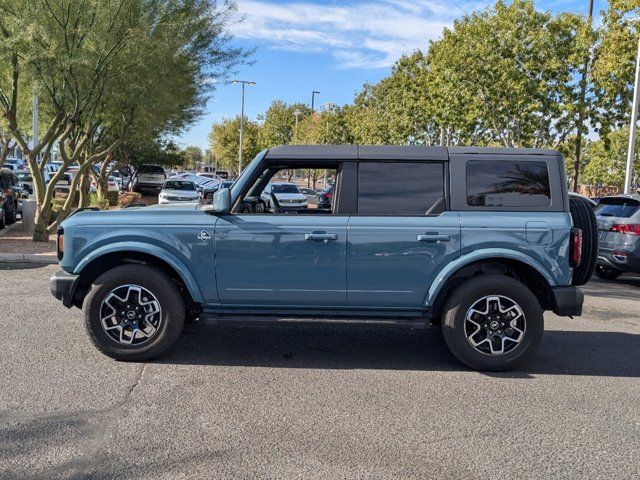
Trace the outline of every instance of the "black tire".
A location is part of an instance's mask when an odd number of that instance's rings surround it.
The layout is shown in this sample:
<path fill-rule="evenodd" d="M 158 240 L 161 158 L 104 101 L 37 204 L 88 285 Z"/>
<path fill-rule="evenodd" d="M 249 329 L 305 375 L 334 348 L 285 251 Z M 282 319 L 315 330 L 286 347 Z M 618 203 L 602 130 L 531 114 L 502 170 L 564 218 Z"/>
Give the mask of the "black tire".
<path fill-rule="evenodd" d="M 172 346 L 182 331 L 185 317 L 185 306 L 179 291 L 170 278 L 158 269 L 144 265 L 122 265 L 109 270 L 95 280 L 89 293 L 84 302 L 85 324 L 92 343 L 104 354 L 117 360 L 124 361 L 146 361 L 162 355 Z M 110 292 L 122 285 L 139 285 L 154 295 L 160 304 L 161 309 L 158 330 L 150 339 L 139 345 L 124 345 L 108 335 L 103 328 L 101 322 L 101 313 L 102 303 Z"/>
<path fill-rule="evenodd" d="M 6 225 L 10 225 L 16 222 L 17 212 L 17 205 L 15 201 L 15 199 L 13 202 L 10 210 L 7 210 L 5 202 L 5 221 Z"/>
<path fill-rule="evenodd" d="M 598 251 L 598 232 L 597 221 L 592 206 L 584 200 L 577 198 L 570 197 L 570 211 L 573 221 L 573 226 L 582 229 L 582 255 L 580 265 L 573 269 L 572 285 L 577 286 L 586 284 L 590 279 L 593 274 L 597 259 Z"/>
<path fill-rule="evenodd" d="M 609 267 L 601 265 L 597 265 L 595 269 L 595 273 L 599 278 L 609 280 L 614 280 L 621 276 L 623 272 L 614 268 Z"/>
<path fill-rule="evenodd" d="M 0 213 L 0 230 L 5 228 L 6 224 L 5 223 L 6 213 L 4 207 Z"/>
<path fill-rule="evenodd" d="M 444 306 L 441 326 L 445 342 L 453 354 L 459 361 L 473 369 L 488 371 L 506 371 L 524 365 L 533 358 L 541 340 L 544 329 L 543 312 L 535 295 L 524 285 L 513 278 L 502 275 L 486 274 L 467 280 L 451 293 Z M 483 353 L 470 343 L 465 327 L 467 313 L 474 304 L 491 295 L 499 295 L 511 300 L 519 306 L 524 316 L 525 326 L 520 342 L 509 350 L 504 346 L 505 353 L 499 354 Z M 504 339 L 501 344 L 505 345 Z"/>

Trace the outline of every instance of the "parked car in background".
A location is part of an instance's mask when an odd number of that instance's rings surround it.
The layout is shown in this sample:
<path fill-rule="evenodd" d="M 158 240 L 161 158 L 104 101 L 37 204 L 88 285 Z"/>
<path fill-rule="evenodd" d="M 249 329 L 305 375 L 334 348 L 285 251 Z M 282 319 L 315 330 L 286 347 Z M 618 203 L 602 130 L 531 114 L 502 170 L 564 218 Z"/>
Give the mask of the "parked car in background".
<path fill-rule="evenodd" d="M 267 184 L 260 197 L 265 201 L 267 208 L 274 209 L 274 196 L 275 198 L 275 208 L 279 207 L 283 210 L 306 208 L 309 202 L 306 196 L 302 193 L 297 185 L 292 183 L 279 182 Z"/>
<path fill-rule="evenodd" d="M 215 175 L 222 179 L 229 179 L 229 173 L 228 171 L 220 170 L 216 170 L 215 173 Z"/>
<path fill-rule="evenodd" d="M 317 207 L 320 209 L 332 209 L 334 190 L 334 185 L 330 185 L 320 192 L 319 195 L 318 203 Z"/>
<path fill-rule="evenodd" d="M 196 174 L 199 176 L 204 177 L 205 177 L 218 182 L 222 181 L 223 179 L 214 173 L 212 172 L 200 172 Z"/>
<path fill-rule="evenodd" d="M 109 176 L 107 180 L 108 190 L 108 191 L 113 192 L 119 192 L 120 190 L 117 180 L 115 176 Z M 95 179 L 92 179 L 90 183 L 90 190 L 93 191 L 97 191 L 97 183 Z"/>
<path fill-rule="evenodd" d="M 5 220 L 6 224 L 13 224 L 16 220 L 16 216 L 22 213 L 22 200 L 28 198 L 29 194 L 17 177 L 12 171 L 2 170 L 0 173 L 0 191 L 5 196 L 4 207 Z"/>
<path fill-rule="evenodd" d="M 34 194 L 33 178 L 29 170 L 15 170 L 13 172 L 21 183 L 26 191 L 30 194 Z M 50 180 L 50 174 L 46 169 L 42 172 L 45 184 L 48 184 Z"/>
<path fill-rule="evenodd" d="M 200 196 L 197 186 L 193 181 L 176 179 L 170 179 L 165 181 L 158 197 L 158 204 L 165 204 L 191 202 L 197 202 L 200 200 Z"/>
<path fill-rule="evenodd" d="M 225 181 L 218 182 L 212 181 L 212 183 L 207 184 L 205 189 L 204 187 L 201 192 L 202 198 L 208 201 L 211 201 L 216 191 L 220 189 L 226 188 L 230 188 L 234 182 L 230 180 L 223 180 Z"/>
<path fill-rule="evenodd" d="M 599 247 L 597 264 L 595 272 L 602 279 L 615 279 L 627 272 L 640 273 L 640 195 L 619 195 L 602 197 L 595 211 L 598 224 L 599 236 Z"/>
<path fill-rule="evenodd" d="M 7 158 L 2 166 L 2 168 L 9 170 L 20 170 L 26 168 L 26 164 L 23 160 L 15 158 Z"/>
<path fill-rule="evenodd" d="M 309 204 L 312 205 L 316 205 L 318 204 L 319 196 L 319 192 L 310 188 L 306 187 L 299 187 L 300 192 L 304 194 L 307 198 Z"/>
<path fill-rule="evenodd" d="M 150 192 L 160 192 L 167 177 L 163 167 L 155 165 L 142 165 L 134 174 L 131 181 L 131 191 L 139 193 Z"/>

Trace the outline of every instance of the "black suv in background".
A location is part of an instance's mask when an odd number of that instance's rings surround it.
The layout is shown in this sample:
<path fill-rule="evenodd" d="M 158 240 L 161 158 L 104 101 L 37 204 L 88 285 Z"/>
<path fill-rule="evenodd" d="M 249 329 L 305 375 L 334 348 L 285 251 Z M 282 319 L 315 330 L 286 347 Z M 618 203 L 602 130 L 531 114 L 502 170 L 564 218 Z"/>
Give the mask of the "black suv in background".
<path fill-rule="evenodd" d="M 0 228 L 2 228 L 7 224 L 13 224 L 16 220 L 17 214 L 21 213 L 21 199 L 29 196 L 28 193 L 24 188 L 18 178 L 10 170 L 0 171 L 0 206 L 3 210 L 0 213 Z"/>

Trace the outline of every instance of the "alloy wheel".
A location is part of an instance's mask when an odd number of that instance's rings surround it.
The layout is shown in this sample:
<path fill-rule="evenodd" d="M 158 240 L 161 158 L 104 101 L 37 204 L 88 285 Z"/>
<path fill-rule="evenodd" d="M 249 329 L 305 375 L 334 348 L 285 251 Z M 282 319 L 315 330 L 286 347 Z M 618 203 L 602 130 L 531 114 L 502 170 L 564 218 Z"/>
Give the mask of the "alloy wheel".
<path fill-rule="evenodd" d="M 499 295 L 490 295 L 477 300 L 468 310 L 465 316 L 465 323 L 464 328 L 467 339 L 474 348 L 481 353 L 489 355 L 501 355 L 511 352 L 520 344 L 524 337 L 526 329 L 526 320 L 522 308 L 513 300 L 507 297 Z"/>
<path fill-rule="evenodd" d="M 102 328 L 111 339 L 121 344 L 128 345 L 139 345 L 148 341 L 158 333 L 162 318 L 162 310 L 159 302 L 154 294 L 140 285 L 120 285 L 107 294 L 101 305 L 100 314 Z"/>

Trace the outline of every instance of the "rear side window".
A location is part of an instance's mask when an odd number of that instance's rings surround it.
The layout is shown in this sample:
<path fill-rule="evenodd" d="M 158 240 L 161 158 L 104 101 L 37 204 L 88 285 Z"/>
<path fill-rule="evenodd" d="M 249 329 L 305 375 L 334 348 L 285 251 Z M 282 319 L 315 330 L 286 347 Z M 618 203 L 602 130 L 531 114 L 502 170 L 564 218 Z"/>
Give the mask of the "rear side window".
<path fill-rule="evenodd" d="M 484 207 L 548 207 L 551 203 L 551 198 L 548 168 L 546 162 L 526 161 L 507 161 L 477 160 L 467 162 L 467 202 L 469 206 Z"/>
<path fill-rule="evenodd" d="M 139 170 L 139 173 L 150 174 L 160 174 L 164 175 L 164 171 L 163 167 L 152 165 L 142 165 Z"/>
<path fill-rule="evenodd" d="M 640 205 L 640 203 L 636 200 L 625 198 L 603 198 L 598 205 L 595 210 L 596 215 L 606 217 L 619 217 L 628 218 L 637 212 Z"/>
<path fill-rule="evenodd" d="M 444 199 L 444 167 L 442 163 L 422 162 L 360 162 L 359 167 L 358 190 L 358 210 L 360 214 L 377 215 L 425 215 L 430 208 Z"/>

